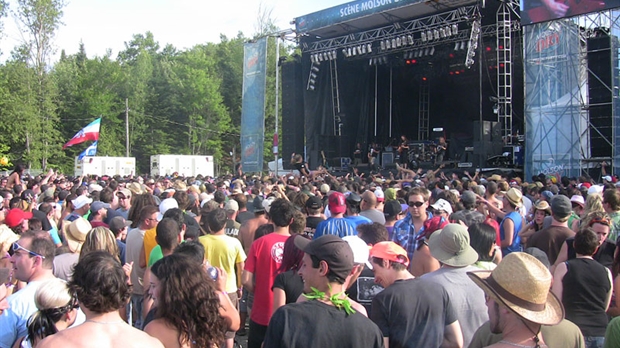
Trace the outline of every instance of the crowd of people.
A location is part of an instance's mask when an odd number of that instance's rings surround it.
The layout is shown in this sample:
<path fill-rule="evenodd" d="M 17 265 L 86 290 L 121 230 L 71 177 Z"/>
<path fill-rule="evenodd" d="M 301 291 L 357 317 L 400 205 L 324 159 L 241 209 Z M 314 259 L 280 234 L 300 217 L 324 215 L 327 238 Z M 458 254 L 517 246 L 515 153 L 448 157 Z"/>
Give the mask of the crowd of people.
<path fill-rule="evenodd" d="M 620 347 L 620 254 L 615 245 L 620 233 L 620 181 L 607 175 L 600 184 L 586 177 L 577 178 L 536 176 L 527 181 L 513 176 L 450 173 L 446 170 L 421 171 L 398 166 L 398 174 L 365 176 L 356 172 L 337 178 L 325 170 L 293 172 L 280 176 L 225 175 L 220 177 L 142 176 L 67 177 L 52 171 L 32 178 L 19 166 L 0 182 L 0 347 L 234 347 L 247 335 L 247 347 L 589 347 Z"/>

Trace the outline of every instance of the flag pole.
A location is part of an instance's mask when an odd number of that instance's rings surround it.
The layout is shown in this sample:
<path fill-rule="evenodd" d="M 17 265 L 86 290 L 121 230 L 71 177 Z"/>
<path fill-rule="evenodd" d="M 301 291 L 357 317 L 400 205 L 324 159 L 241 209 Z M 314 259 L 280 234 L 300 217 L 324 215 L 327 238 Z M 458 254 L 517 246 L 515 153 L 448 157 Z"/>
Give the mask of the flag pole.
<path fill-rule="evenodd" d="M 128 98 L 126 98 L 126 105 L 125 116 L 126 144 L 126 157 L 129 157 L 129 121 L 128 114 L 129 110 L 128 105 Z"/>

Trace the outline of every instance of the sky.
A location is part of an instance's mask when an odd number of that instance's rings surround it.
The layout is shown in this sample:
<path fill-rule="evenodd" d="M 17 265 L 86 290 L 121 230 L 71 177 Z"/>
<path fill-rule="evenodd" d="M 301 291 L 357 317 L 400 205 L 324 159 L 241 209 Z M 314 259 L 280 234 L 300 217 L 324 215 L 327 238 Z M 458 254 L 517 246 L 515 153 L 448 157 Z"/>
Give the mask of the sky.
<path fill-rule="evenodd" d="M 67 4 L 64 9 L 63 24 L 58 30 L 54 43 L 56 50 L 55 61 L 63 48 L 68 55 L 78 52 L 80 40 L 84 43 L 88 58 L 105 55 L 107 49 L 111 49 L 113 58 L 124 49 L 124 43 L 130 41 L 134 34 L 143 34 L 150 30 L 162 48 L 169 42 L 178 49 L 190 48 L 195 45 L 210 42 L 218 42 L 221 33 L 234 38 L 240 30 L 248 37 L 253 34 L 260 7 L 272 10 L 271 17 L 280 29 L 293 28 L 289 23 L 296 17 L 348 2 L 347 0 L 159 0 L 66 0 Z M 17 27 L 15 18 L 10 9 L 16 6 L 16 0 L 9 0 L 9 15 L 4 20 L 4 32 L 0 41 L 0 61 L 5 61 L 10 55 L 12 49 L 24 40 Z"/>

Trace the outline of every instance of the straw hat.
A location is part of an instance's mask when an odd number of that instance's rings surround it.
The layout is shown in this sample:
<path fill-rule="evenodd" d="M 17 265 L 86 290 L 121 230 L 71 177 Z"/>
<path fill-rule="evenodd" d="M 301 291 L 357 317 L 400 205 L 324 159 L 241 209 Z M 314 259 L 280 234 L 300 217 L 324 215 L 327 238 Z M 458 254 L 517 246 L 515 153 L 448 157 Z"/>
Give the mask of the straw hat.
<path fill-rule="evenodd" d="M 551 215 L 551 208 L 547 201 L 541 200 L 534 206 L 535 210 L 541 210 L 545 211 L 548 215 Z"/>
<path fill-rule="evenodd" d="M 511 188 L 505 193 L 504 197 L 510 202 L 517 207 L 520 207 L 522 203 L 522 193 L 518 190 L 515 188 Z"/>
<path fill-rule="evenodd" d="M 66 236 L 67 244 L 72 252 L 80 252 L 82 245 L 85 241 L 87 235 L 92 228 L 91 224 L 84 217 L 80 217 L 75 220 L 68 225 Z"/>
<path fill-rule="evenodd" d="M 543 325 L 556 325 L 564 319 L 564 309 L 559 299 L 550 291 L 552 276 L 547 268 L 533 256 L 522 252 L 515 252 L 506 256 L 493 271 L 485 271 L 467 272 L 468 276 L 488 295 L 498 303 L 502 304 L 526 320 Z"/>

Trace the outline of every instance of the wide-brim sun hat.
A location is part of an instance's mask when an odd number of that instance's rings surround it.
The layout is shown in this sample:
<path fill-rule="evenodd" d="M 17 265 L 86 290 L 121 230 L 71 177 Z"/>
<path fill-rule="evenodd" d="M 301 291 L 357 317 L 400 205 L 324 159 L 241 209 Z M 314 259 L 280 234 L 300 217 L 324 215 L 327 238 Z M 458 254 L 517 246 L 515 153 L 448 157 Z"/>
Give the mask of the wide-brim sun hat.
<path fill-rule="evenodd" d="M 518 190 L 515 188 L 510 188 L 504 195 L 505 198 L 510 202 L 517 207 L 520 207 L 522 203 L 522 193 Z"/>
<path fill-rule="evenodd" d="M 565 312 L 562 303 L 550 290 L 552 277 L 548 269 L 536 258 L 526 253 L 516 252 L 506 256 L 493 271 L 483 271 L 467 272 L 468 276 L 489 296 L 499 304 L 503 305 L 521 317 L 531 322 L 543 325 L 556 325 L 564 319 Z"/>
<path fill-rule="evenodd" d="M 458 223 L 447 224 L 443 229 L 437 231 L 430 235 L 428 243 L 431 255 L 440 262 L 449 266 L 456 267 L 463 267 L 471 265 L 477 261 L 479 256 L 477 252 L 471 247 L 470 242 L 469 234 L 466 228 Z"/>

